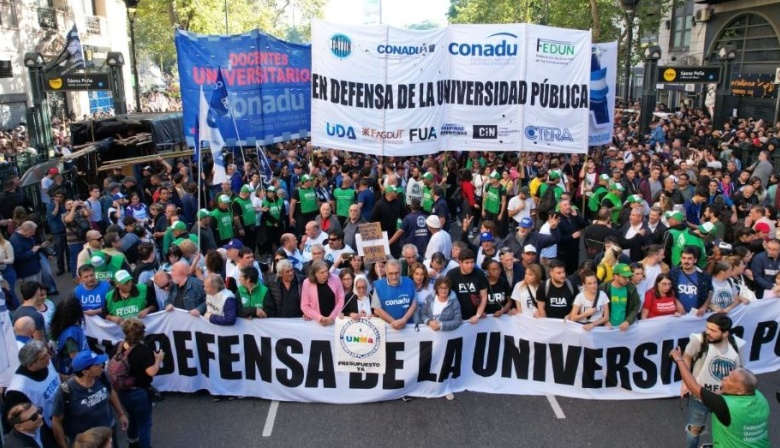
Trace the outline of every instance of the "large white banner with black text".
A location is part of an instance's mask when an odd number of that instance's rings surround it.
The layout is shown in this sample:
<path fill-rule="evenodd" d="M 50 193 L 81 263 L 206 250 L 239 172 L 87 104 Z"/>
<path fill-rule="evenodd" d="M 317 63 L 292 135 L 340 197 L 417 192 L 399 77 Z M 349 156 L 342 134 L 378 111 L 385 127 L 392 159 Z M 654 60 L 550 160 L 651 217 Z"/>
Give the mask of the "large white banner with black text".
<path fill-rule="evenodd" d="M 588 147 L 590 107 L 589 100 L 592 49 L 590 32 L 525 24 L 483 25 L 452 25 L 443 29 L 420 31 L 399 29 L 387 26 L 347 26 L 315 21 L 312 28 L 312 143 L 317 145 L 373 154 L 402 155 L 426 154 L 446 150 L 530 151 L 584 153 Z"/>
<path fill-rule="evenodd" d="M 488 317 L 473 325 L 467 323 L 451 333 L 435 332 L 421 325 L 418 332 L 411 325 L 400 331 L 386 329 L 385 374 L 337 372 L 335 368 L 334 328 L 296 319 L 238 320 L 234 327 L 220 327 L 182 311 L 155 313 L 145 318 L 148 342 L 168 353 L 154 384 L 163 391 L 193 392 L 204 388 L 217 395 L 240 395 L 287 401 L 343 403 L 359 403 L 396 399 L 405 395 L 431 397 L 467 390 L 476 392 L 531 395 L 548 394 L 591 399 L 637 399 L 670 397 L 679 394 L 679 374 L 667 354 L 677 345 L 685 346 L 691 333 L 704 331 L 705 319 L 690 316 L 649 319 L 635 324 L 626 332 L 597 328 L 588 334 L 579 324 L 550 319 L 535 319 L 522 316 Z M 780 340 L 778 336 L 780 300 L 766 300 L 739 307 L 732 313 L 736 333 L 746 339 L 745 355 L 748 367 L 757 373 L 780 370 Z M 87 318 L 87 332 L 95 348 L 108 348 L 121 339 L 121 329 L 114 324 L 95 316 Z"/>

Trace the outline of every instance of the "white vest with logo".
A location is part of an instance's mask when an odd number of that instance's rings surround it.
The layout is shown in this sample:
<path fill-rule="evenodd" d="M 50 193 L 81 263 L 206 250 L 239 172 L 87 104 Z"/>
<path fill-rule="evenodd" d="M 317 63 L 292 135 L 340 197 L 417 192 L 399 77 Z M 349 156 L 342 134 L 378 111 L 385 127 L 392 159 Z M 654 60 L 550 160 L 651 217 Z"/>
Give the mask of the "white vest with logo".
<path fill-rule="evenodd" d="M 722 381 L 729 373 L 737 368 L 742 367 L 742 364 L 739 353 L 735 350 L 731 343 L 724 339 L 722 344 L 714 343 L 709 343 L 707 353 L 694 364 L 693 369 L 693 374 L 697 382 L 709 390 L 713 392 L 720 390 Z M 693 354 L 695 355 L 700 349 L 702 341 L 702 333 L 691 334 L 690 343 L 695 345 L 696 350 Z M 737 345 L 741 350 L 744 345 L 745 341 L 735 336 Z"/>
<path fill-rule="evenodd" d="M 14 375 L 8 388 L 9 391 L 18 391 L 24 394 L 29 399 L 31 403 L 42 408 L 44 421 L 50 428 L 52 424 L 52 418 L 53 406 L 55 394 L 60 384 L 60 378 L 51 362 L 48 367 L 48 374 L 44 381 L 39 382 L 20 374 Z"/>

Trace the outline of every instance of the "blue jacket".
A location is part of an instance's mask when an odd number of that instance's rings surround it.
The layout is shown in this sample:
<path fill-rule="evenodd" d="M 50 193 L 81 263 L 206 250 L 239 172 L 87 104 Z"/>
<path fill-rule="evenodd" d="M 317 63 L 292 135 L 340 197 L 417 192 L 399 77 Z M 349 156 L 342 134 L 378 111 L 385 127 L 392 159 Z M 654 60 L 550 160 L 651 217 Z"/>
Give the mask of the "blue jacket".
<path fill-rule="evenodd" d="M 755 255 L 751 261 L 750 268 L 753 274 L 753 278 L 757 286 L 756 291 L 755 291 L 758 298 L 763 298 L 764 290 L 771 289 L 774 287 L 775 274 L 780 270 L 780 259 L 770 259 L 766 251 L 756 255 Z"/>
<path fill-rule="evenodd" d="M 202 316 L 206 311 L 205 292 L 201 281 L 193 276 L 189 276 L 183 287 L 185 289 L 183 301 L 185 306 L 185 310 L 190 311 L 194 309 L 198 309 Z M 166 305 L 174 305 L 174 301 L 179 291 L 180 287 L 174 282 L 172 282 L 170 292 L 165 304 Z"/>
<path fill-rule="evenodd" d="M 462 323 L 462 315 L 459 301 L 454 294 L 450 294 L 446 305 L 437 319 L 441 324 L 441 331 L 451 331 L 457 329 Z M 426 325 L 430 320 L 434 319 L 433 310 L 433 306 L 436 299 L 435 295 L 430 295 L 425 302 L 420 313 L 420 323 Z"/>
<path fill-rule="evenodd" d="M 55 205 L 54 203 L 48 203 L 47 206 L 47 222 L 49 226 L 50 232 L 53 234 L 65 234 L 65 226 L 62 218 L 65 213 L 65 208 L 63 203 L 59 207 L 58 213 L 54 216 L 53 212 Z"/>
<path fill-rule="evenodd" d="M 37 252 L 33 252 L 32 249 L 36 244 L 34 238 L 28 238 L 23 236 L 17 231 L 10 236 L 9 241 L 13 248 L 15 257 L 13 265 L 17 274 L 17 278 L 22 278 L 32 276 L 41 272 L 40 258 Z"/>

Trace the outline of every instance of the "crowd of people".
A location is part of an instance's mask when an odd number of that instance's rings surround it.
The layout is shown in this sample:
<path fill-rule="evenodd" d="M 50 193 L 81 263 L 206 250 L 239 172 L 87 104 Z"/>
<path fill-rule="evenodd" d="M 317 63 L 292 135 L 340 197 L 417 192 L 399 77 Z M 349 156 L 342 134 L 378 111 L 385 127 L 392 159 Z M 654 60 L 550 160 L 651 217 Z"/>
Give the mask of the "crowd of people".
<path fill-rule="evenodd" d="M 8 227 L 8 241 L 0 240 L 0 265 L 20 347 L 21 366 L 6 394 L 5 430 L 41 437 L 62 448 L 92 426 L 127 429 L 132 446 L 150 447 L 152 392 L 151 381 L 165 355 L 143 345 L 143 318 L 152 312 L 182 309 L 215 325 L 233 325 L 238 319 L 297 318 L 328 327 L 337 319 L 381 318 L 396 332 L 417 324 L 438 331 L 452 331 L 467 321 L 521 314 L 540 319 L 563 319 L 582 324 L 584 331 L 601 326 L 623 331 L 650 319 L 688 314 L 709 317 L 705 337 L 713 345 L 733 352 L 730 370 L 754 387 L 754 376 L 741 369 L 741 346 L 729 349 L 730 312 L 754 301 L 780 298 L 780 240 L 778 234 L 779 178 L 773 166 L 779 126 L 743 117 L 718 126 L 700 111 L 680 107 L 654 122 L 645 136 L 635 123 L 617 115 L 614 141 L 583 156 L 575 154 L 467 152 L 408 157 L 379 157 L 315 147 L 303 140 L 281 143 L 244 159 L 227 153 L 226 179 L 212 186 L 211 159 L 198 164 L 186 158 L 162 158 L 133 172 L 117 169 L 81 196 L 74 196 L 57 181 L 58 169 L 50 170 L 40 188 L 47 208 L 45 223 L 51 242 L 42 242 L 39 225 L 6 206 L 14 185 L 0 199 L 0 212 Z M 114 358 L 127 359 L 132 386 L 108 379 L 102 368 L 108 357 L 90 352 L 82 327 L 85 316 L 97 315 L 121 325 L 126 337 Z M 374 221 L 388 234 L 389 259 L 367 265 L 357 251 L 359 226 Z M 676 358 L 685 361 L 699 383 L 716 390 L 726 380 L 708 375 L 711 356 L 696 357 L 698 348 L 692 345 Z M 78 284 L 55 305 L 46 297 L 60 292 L 46 282 L 47 254 L 55 258 L 49 278 L 69 272 Z M 688 425 L 689 446 L 695 446 L 704 424 L 700 411 Z M 754 164 L 740 159 L 754 149 L 758 155 Z M 707 406 L 714 400 L 688 386 Z M 79 410 L 82 396 L 95 406 Z M 42 394 L 52 386 L 57 394 Z"/>

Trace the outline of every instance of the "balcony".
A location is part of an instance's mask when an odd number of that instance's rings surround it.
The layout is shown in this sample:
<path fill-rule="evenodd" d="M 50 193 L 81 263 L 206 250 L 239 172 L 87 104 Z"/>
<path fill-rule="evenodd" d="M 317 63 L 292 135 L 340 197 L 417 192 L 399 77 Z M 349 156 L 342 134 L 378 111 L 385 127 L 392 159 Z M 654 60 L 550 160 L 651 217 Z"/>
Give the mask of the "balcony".
<path fill-rule="evenodd" d="M 18 26 L 18 25 L 15 7 L 13 0 L 0 0 L 0 25 L 4 28 L 14 28 Z"/>
<path fill-rule="evenodd" d="M 38 21 L 39 25 L 42 29 L 49 30 L 58 30 L 57 17 L 57 10 L 53 8 L 37 8 L 38 16 Z"/>

